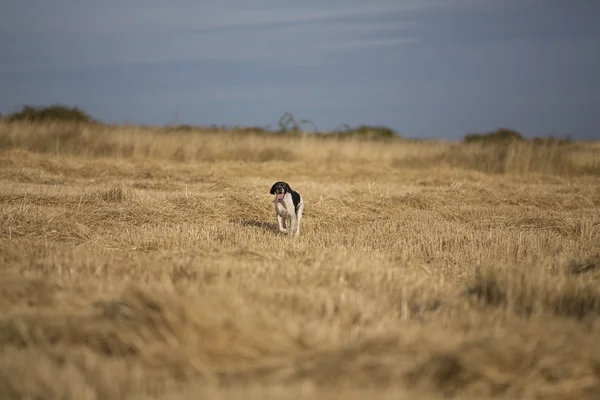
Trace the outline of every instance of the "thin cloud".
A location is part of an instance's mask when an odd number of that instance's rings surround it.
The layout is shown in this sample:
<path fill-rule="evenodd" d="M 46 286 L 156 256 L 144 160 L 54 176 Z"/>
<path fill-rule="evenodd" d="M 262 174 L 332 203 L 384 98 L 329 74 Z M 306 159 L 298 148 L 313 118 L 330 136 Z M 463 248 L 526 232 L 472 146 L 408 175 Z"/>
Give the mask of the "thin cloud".
<path fill-rule="evenodd" d="M 340 52 L 357 50 L 378 47 L 386 47 L 403 45 L 415 43 L 419 41 L 419 37 L 401 37 L 399 38 L 377 39 L 349 40 L 330 44 L 324 44 L 319 47 L 328 51 Z"/>
<path fill-rule="evenodd" d="M 407 10 L 406 6 L 402 7 L 384 2 L 380 9 L 377 2 L 370 7 L 355 4 L 351 9 L 296 10 L 281 10 L 276 12 L 256 11 L 241 12 L 220 20 L 214 16 L 224 13 L 224 9 L 214 9 L 207 14 L 216 18 L 204 26 L 201 22 L 206 15 L 198 21 L 193 21 L 194 30 L 184 29 L 191 21 L 175 21 L 173 11 L 163 18 L 158 31 L 139 32 L 140 26 L 154 20 L 148 16 L 158 14 L 161 8 L 143 12 L 132 26 L 116 26 L 115 32 L 124 31 L 118 38 L 104 35 L 94 36 L 86 29 L 79 35 L 50 39 L 43 35 L 35 41 L 40 51 L 37 57 L 14 57 L 2 66 L 2 71 L 34 70 L 44 68 L 66 68 L 89 67 L 129 63 L 151 63 L 184 60 L 215 60 L 257 62 L 285 62 L 296 65 L 320 65 L 329 54 L 375 47 L 407 44 L 418 40 L 409 33 L 415 22 L 376 19 L 376 15 L 388 15 L 390 11 Z M 32 47 L 20 44 L 13 52 Z M 165 24 L 172 26 L 170 31 L 165 31 Z M 51 42 L 60 40 L 61 46 Z M 127 15 L 127 7 L 123 12 Z"/>

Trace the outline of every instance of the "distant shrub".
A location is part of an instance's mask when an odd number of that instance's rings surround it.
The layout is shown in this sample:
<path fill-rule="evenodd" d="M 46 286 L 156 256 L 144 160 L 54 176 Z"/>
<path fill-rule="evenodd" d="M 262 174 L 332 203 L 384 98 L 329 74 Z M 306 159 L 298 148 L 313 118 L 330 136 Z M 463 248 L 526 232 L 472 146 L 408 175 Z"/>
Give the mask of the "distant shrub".
<path fill-rule="evenodd" d="M 76 107 L 71 108 L 60 104 L 55 104 L 45 107 L 25 106 L 19 111 L 7 115 L 5 119 L 10 122 L 20 121 L 31 122 L 61 121 L 70 122 L 97 123 L 97 121 L 89 115 L 80 109 Z"/>
<path fill-rule="evenodd" d="M 179 125 L 175 125 L 167 127 L 167 131 L 172 132 L 191 132 L 195 130 L 198 130 L 198 128 L 191 125 L 185 124 L 177 124 Z"/>
<path fill-rule="evenodd" d="M 263 135 L 271 133 L 266 128 L 258 126 L 251 126 L 247 127 L 239 128 L 238 130 L 242 133 L 256 134 Z"/>
<path fill-rule="evenodd" d="M 356 128 L 352 128 L 346 124 L 344 124 L 341 129 L 336 130 L 331 133 L 322 135 L 326 137 L 345 138 L 351 139 L 352 138 L 357 138 L 371 140 L 387 140 L 402 137 L 394 130 L 385 126 L 374 126 L 362 125 Z"/>
<path fill-rule="evenodd" d="M 574 141 L 568 136 L 563 139 L 559 139 L 551 136 L 549 137 L 536 137 L 532 138 L 532 143 L 536 145 L 552 145 L 557 144 L 562 145 L 566 144 L 570 144 Z"/>
<path fill-rule="evenodd" d="M 525 141 L 524 137 L 518 131 L 511 129 L 505 128 L 501 128 L 495 131 L 487 133 L 479 134 L 480 133 L 467 134 L 464 138 L 464 143 L 497 143 L 517 141 Z"/>
<path fill-rule="evenodd" d="M 273 129 L 269 126 L 236 126 L 232 127 L 212 125 L 208 129 L 197 126 L 183 124 L 167 126 L 163 130 L 167 132 L 231 132 L 239 134 L 247 134 L 263 136 L 284 136 L 287 138 L 300 137 L 307 133 L 306 126 L 317 137 L 327 139 L 354 139 L 377 140 L 401 138 L 401 135 L 389 127 L 377 125 L 375 126 L 363 125 L 353 128 L 346 124 L 342 125 L 339 129 L 329 132 L 320 132 L 315 124 L 311 121 L 307 119 L 297 120 L 289 111 L 282 114 L 277 123 L 278 127 Z"/>
<path fill-rule="evenodd" d="M 543 146 L 554 145 L 564 145 L 573 143 L 572 138 L 568 135 L 564 138 L 556 138 L 552 136 L 544 137 L 534 137 L 529 140 L 525 139 L 518 131 L 506 128 L 502 128 L 495 131 L 481 134 L 475 133 L 466 135 L 464 138 L 465 143 L 499 144 L 504 144 L 512 142 L 529 142 L 535 145 Z"/>
<path fill-rule="evenodd" d="M 363 125 L 351 131 L 352 135 L 363 137 L 377 139 L 391 138 L 399 136 L 394 130 L 388 127 L 384 126 L 369 126 Z"/>
<path fill-rule="evenodd" d="M 285 112 L 280 118 L 278 122 L 279 128 L 278 133 L 299 133 L 302 129 L 300 128 L 304 125 L 310 125 L 314 132 L 318 132 L 318 128 L 316 126 L 311 120 L 305 119 L 298 121 L 295 118 L 291 113 Z"/>

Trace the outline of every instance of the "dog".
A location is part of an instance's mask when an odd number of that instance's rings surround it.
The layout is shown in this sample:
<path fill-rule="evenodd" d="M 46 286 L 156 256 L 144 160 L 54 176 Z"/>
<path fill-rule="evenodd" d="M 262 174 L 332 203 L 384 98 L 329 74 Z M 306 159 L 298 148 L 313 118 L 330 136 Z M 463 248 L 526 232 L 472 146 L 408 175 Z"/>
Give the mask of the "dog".
<path fill-rule="evenodd" d="M 297 237 L 300 233 L 300 228 L 304 206 L 303 197 L 296 191 L 291 189 L 288 183 L 280 181 L 278 181 L 271 187 L 270 194 L 275 196 L 274 202 L 279 230 L 282 233 L 292 234 Z M 287 223 L 289 220 L 289 230 Z"/>

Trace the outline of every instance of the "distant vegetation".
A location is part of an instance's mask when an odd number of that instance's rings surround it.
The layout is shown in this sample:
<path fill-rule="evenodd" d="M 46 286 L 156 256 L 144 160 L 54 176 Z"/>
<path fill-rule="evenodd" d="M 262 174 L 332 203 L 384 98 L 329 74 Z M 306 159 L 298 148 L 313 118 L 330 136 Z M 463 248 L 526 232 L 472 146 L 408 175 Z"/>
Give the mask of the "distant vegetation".
<path fill-rule="evenodd" d="M 512 141 L 523 141 L 526 139 L 518 131 L 506 128 L 501 128 L 495 131 L 487 133 L 477 133 L 467 134 L 464 138 L 464 142 L 469 143 L 481 142 L 488 143 L 494 143 Z"/>
<path fill-rule="evenodd" d="M 390 127 L 378 125 L 361 125 L 357 127 L 352 127 L 347 124 L 343 124 L 338 128 L 332 131 L 320 131 L 314 123 L 308 119 L 297 120 L 291 112 L 284 112 L 277 122 L 277 129 L 272 129 L 268 126 L 264 127 L 258 126 L 228 127 L 214 125 L 207 127 L 185 124 L 171 125 L 160 129 L 166 132 L 204 132 L 208 130 L 213 131 L 235 131 L 241 133 L 264 135 L 279 135 L 283 134 L 293 136 L 301 135 L 309 131 L 318 137 L 329 138 L 347 139 L 386 140 L 400 139 L 404 137 Z M 4 115 L 0 112 L 0 120 L 11 122 L 46 122 L 53 121 L 101 124 L 101 122 L 77 107 L 70 107 L 60 104 L 53 104 L 49 106 L 24 106 L 18 111 Z M 501 128 L 494 131 L 482 133 L 472 133 L 465 135 L 463 139 L 464 143 L 499 144 L 514 142 L 531 142 L 535 144 L 563 144 L 572 142 L 571 138 L 557 139 L 553 137 L 535 137 L 528 140 L 518 131 L 508 128 Z"/>
<path fill-rule="evenodd" d="M 464 143 L 500 144 L 500 143 L 519 142 L 524 142 L 528 140 L 519 132 L 515 130 L 507 128 L 500 128 L 495 131 L 484 133 L 474 133 L 465 135 L 464 139 Z M 545 137 L 543 138 L 535 137 L 530 140 L 535 144 L 564 144 L 572 142 L 571 138 L 567 136 L 565 139 L 557 139 L 553 137 Z"/>
<path fill-rule="evenodd" d="M 10 122 L 20 121 L 31 122 L 44 122 L 51 121 L 72 122 L 97 123 L 97 121 L 85 112 L 77 107 L 69 107 L 59 104 L 55 104 L 50 106 L 45 107 L 25 106 L 19 111 L 14 112 L 3 118 Z"/>
<path fill-rule="evenodd" d="M 403 137 L 394 130 L 385 126 L 374 126 L 362 125 L 356 128 L 352 128 L 347 125 L 343 125 L 343 129 L 332 131 L 329 135 L 340 138 L 352 137 L 374 140 L 401 138 Z"/>

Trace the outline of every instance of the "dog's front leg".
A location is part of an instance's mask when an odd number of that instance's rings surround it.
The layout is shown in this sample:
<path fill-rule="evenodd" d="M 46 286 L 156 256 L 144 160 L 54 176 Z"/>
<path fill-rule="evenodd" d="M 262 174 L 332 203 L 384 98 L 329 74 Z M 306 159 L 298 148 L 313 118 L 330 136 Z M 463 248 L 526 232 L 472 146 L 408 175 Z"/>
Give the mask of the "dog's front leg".
<path fill-rule="evenodd" d="M 290 224 L 288 232 L 288 234 L 294 234 L 297 224 L 297 219 L 295 216 L 291 216 L 293 217 L 290 217 Z"/>
<path fill-rule="evenodd" d="M 282 217 L 281 215 L 277 214 L 277 218 L 279 230 L 282 233 L 286 233 L 287 231 L 286 227 L 285 226 L 285 222 Z"/>
<path fill-rule="evenodd" d="M 299 236 L 300 232 L 301 220 L 302 220 L 303 208 L 304 208 L 303 204 L 302 204 L 299 209 L 297 215 L 297 220 L 296 225 L 295 236 Z"/>

